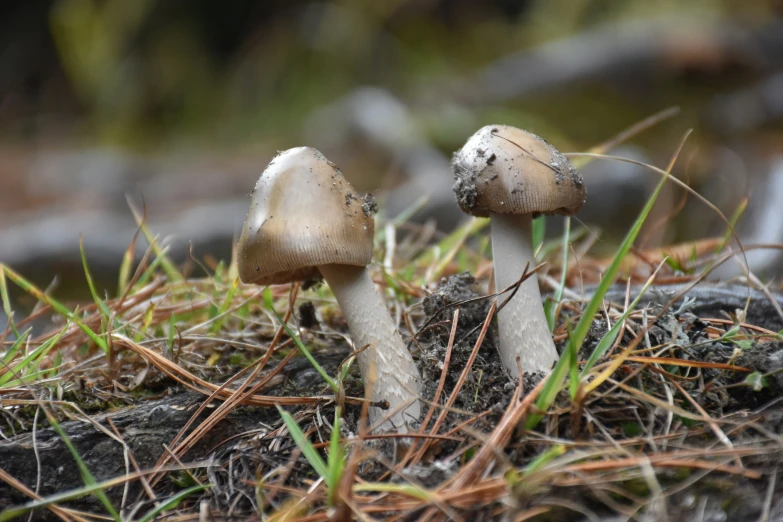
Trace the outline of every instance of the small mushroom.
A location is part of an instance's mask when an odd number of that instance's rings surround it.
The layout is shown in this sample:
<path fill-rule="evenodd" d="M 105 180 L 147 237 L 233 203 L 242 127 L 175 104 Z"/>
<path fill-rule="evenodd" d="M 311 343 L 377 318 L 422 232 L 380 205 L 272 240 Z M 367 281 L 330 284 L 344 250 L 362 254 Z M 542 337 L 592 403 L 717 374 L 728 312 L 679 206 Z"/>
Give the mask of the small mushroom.
<path fill-rule="evenodd" d="M 372 401 L 388 401 L 391 411 L 398 410 L 380 429 L 407 432 L 407 423 L 419 419 L 421 380 L 415 364 L 373 283 L 366 267 L 372 259 L 374 223 L 371 211 L 354 190 L 336 166 L 317 150 L 306 146 L 283 151 L 275 157 L 258 180 L 239 242 L 238 266 L 242 281 L 261 285 L 278 284 L 323 277 L 333 291 L 346 319 L 356 350 L 368 346 L 357 356 L 365 387 L 372 387 Z M 373 425 L 387 414 L 383 409 L 370 407 L 370 420 Z"/>
<path fill-rule="evenodd" d="M 477 131 L 454 156 L 452 164 L 455 180 L 454 189 L 459 205 L 464 212 L 477 216 L 490 217 L 496 289 L 502 290 L 517 282 L 528 263 L 531 269 L 535 264 L 532 240 L 532 219 L 542 214 L 574 215 L 583 205 L 586 195 L 582 177 L 565 156 L 540 137 L 510 126 L 492 124 Z M 544 313 L 537 278 L 533 275 L 523 282 L 514 297 L 498 314 L 500 356 L 505 366 L 512 375 L 518 375 L 516 357 L 520 357 L 522 370 L 532 372 L 549 370 L 558 357 Z"/>

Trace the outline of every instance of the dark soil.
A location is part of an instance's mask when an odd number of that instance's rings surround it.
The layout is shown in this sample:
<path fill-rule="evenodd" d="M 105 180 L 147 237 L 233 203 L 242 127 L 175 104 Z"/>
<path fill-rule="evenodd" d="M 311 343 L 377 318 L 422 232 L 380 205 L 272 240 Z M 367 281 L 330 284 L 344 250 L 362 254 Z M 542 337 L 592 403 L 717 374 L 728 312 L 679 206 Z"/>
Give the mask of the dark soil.
<path fill-rule="evenodd" d="M 501 136 L 507 127 L 503 125 L 492 125 L 484 127 L 475 133 L 461 149 L 454 153 L 452 160 L 452 169 L 455 181 L 453 187 L 457 202 L 463 211 L 469 214 L 487 217 L 492 212 L 509 212 L 508 207 L 496 208 L 501 206 L 503 199 L 516 199 L 515 194 L 533 190 L 530 186 L 526 186 L 524 181 L 510 181 L 518 178 L 507 174 L 517 167 L 507 165 L 516 154 L 530 156 L 532 153 L 517 145 L 518 149 L 513 153 L 506 152 L 509 145 L 508 137 Z M 552 198 L 555 200 L 562 199 L 563 209 L 555 205 L 547 207 L 535 207 L 529 211 L 535 216 L 539 213 L 552 213 L 573 214 L 584 204 L 585 192 L 582 176 L 566 157 L 543 138 L 531 133 L 525 133 L 531 138 L 545 145 L 551 158 L 546 164 L 558 188 L 562 188 L 564 183 L 569 184 L 577 201 L 567 202 L 568 197 L 563 195 Z M 536 197 L 528 196 L 524 201 L 538 201 Z M 498 162 L 504 163 L 499 168 L 489 169 Z M 495 201 L 499 194 L 505 194 L 500 201 Z M 485 194 L 494 193 L 494 197 L 490 197 Z M 538 198 L 542 201 L 548 198 Z"/>
<path fill-rule="evenodd" d="M 305 301 L 299 305 L 297 315 L 300 327 L 310 329 L 316 328 L 319 324 L 314 305 L 311 301 Z"/>
<path fill-rule="evenodd" d="M 443 279 L 434 293 L 423 300 L 423 307 L 428 318 L 427 322 L 430 326 L 420 334 L 422 348 L 420 363 L 425 389 L 425 397 L 432 399 L 440 381 L 448 345 L 454 312 L 456 308 L 460 310 L 454 345 L 452 349 L 449 371 L 445 381 L 444 394 L 455 388 L 475 346 L 492 303 L 474 290 L 475 280 L 468 272 Z M 479 413 L 492 408 L 495 412 L 487 420 L 491 422 L 499 417 L 508 405 L 516 385 L 504 369 L 496 348 L 495 324 L 492 324 L 481 346 L 469 373 L 454 403 L 454 407 L 473 413 Z"/>
<path fill-rule="evenodd" d="M 151 469 L 161 455 L 163 444 L 170 444 L 179 430 L 193 414 L 205 397 L 185 391 L 159 400 L 141 401 L 130 407 L 92 417 L 93 422 L 110 431 L 109 418 L 117 428 L 141 469 Z M 39 471 L 35 454 L 37 450 L 40 464 L 40 495 L 44 496 L 81 486 L 83 482 L 76 463 L 60 437 L 48 426 L 42 414 L 35 437 L 27 432 L 0 443 L 0 460 L 3 470 L 31 488 L 35 488 Z M 92 424 L 79 420 L 61 422 L 61 426 L 94 476 L 99 481 L 121 476 L 134 470 L 127 468 L 122 444 L 100 431 Z M 212 450 L 231 437 L 256 429 L 264 423 L 273 422 L 278 416 L 271 408 L 236 408 L 187 454 L 186 461 L 197 461 L 208 457 Z M 0 482 L 0 509 L 30 500 L 14 490 L 4 482 Z M 102 512 L 103 508 L 95 497 L 88 496 L 64 505 L 94 512 Z M 122 486 L 108 489 L 107 494 L 119 505 L 123 492 Z M 56 519 L 52 513 L 46 510 L 36 511 L 36 520 Z M 130 491 L 133 495 L 128 500 L 133 500 L 139 492 L 138 482 L 134 482 Z M 198 419 L 202 422 L 214 409 L 209 407 Z"/>

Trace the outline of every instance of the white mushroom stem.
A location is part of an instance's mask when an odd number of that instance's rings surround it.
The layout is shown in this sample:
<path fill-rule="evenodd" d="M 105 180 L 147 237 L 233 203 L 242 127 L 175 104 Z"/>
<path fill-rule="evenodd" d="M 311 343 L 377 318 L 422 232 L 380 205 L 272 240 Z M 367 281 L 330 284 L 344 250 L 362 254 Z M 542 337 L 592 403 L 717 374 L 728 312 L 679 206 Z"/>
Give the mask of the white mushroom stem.
<path fill-rule="evenodd" d="M 503 364 L 514 377 L 519 375 L 516 359 L 519 355 L 522 372 L 548 371 L 559 357 L 547 324 L 543 308 L 537 278 L 534 274 L 521 284 L 515 295 L 498 314 L 499 338 L 499 351 Z M 531 271 L 536 265 L 532 243 L 532 218 L 530 214 L 524 215 L 500 214 L 492 213 L 490 217 L 496 291 L 500 291 L 516 283 L 522 275 L 528 262 Z M 511 293 L 507 293 L 499 298 L 499 303 L 503 302 Z"/>
<path fill-rule="evenodd" d="M 407 349 L 380 295 L 376 292 L 369 273 L 365 267 L 342 265 L 324 265 L 318 267 L 337 299 L 348 325 L 356 350 L 369 346 L 357 356 L 366 389 L 372 388 L 372 401 L 389 401 L 390 410 L 370 407 L 369 419 L 372 426 L 393 411 L 398 410 L 377 431 L 389 431 L 408 432 L 406 424 L 419 420 L 420 406 L 421 378 L 411 355 Z"/>

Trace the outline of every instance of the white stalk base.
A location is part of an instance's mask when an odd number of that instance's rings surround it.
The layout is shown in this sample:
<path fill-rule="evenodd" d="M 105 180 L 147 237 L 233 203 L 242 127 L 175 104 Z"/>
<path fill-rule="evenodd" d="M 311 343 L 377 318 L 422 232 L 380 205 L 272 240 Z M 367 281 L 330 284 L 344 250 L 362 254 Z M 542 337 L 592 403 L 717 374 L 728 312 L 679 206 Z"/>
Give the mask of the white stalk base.
<path fill-rule="evenodd" d="M 381 297 L 376 291 L 366 268 L 346 265 L 325 265 L 318 268 L 335 295 L 347 322 L 356 350 L 369 346 L 357 356 L 366 390 L 372 390 L 371 401 L 389 401 L 390 409 L 369 408 L 370 426 L 375 425 L 392 412 L 397 411 L 375 431 L 394 431 L 405 433 L 409 431 L 407 424 L 420 419 L 420 409 L 421 377 L 410 353 L 407 349 Z"/>
<path fill-rule="evenodd" d="M 513 376 L 518 377 L 518 367 L 515 359 L 519 356 L 522 372 L 548 371 L 559 357 L 549 330 L 543 308 L 537 278 L 534 274 L 521 284 L 513 299 L 498 313 L 499 337 L 499 351 L 503 364 Z M 496 291 L 500 291 L 516 283 L 522 275 L 528 261 L 530 271 L 536 266 L 532 246 L 531 230 L 532 220 L 530 215 L 493 214 L 490 217 Z M 502 303 L 511 293 L 507 293 L 498 298 L 498 304 Z"/>

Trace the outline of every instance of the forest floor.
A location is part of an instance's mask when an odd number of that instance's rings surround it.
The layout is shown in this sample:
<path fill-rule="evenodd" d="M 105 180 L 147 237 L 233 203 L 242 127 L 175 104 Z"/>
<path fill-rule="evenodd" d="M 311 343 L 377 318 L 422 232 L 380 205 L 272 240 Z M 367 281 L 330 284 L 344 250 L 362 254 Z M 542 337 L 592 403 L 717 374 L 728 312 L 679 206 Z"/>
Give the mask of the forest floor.
<path fill-rule="evenodd" d="M 537 272 L 561 361 L 549 372 L 510 379 L 496 350 L 496 313 L 515 288 L 493 290 L 487 220 L 472 219 L 446 237 L 437 237 L 432 226 L 412 224 L 407 214 L 378 229 L 378 260 L 371 272 L 422 373 L 425 418 L 406 435 L 368 432 L 364 391 L 342 314 L 326 284 L 260 287 L 238 283 L 236 263 L 196 263 L 188 275 L 174 265 L 143 223 L 139 224 L 151 247 L 138 264 L 125 257 L 115 297 L 103 297 L 93 286 L 86 252 L 83 263 L 92 303 L 62 303 L 7 266 L 0 265 L 0 297 L 9 322 L 0 336 L 0 521 L 29 516 L 42 520 L 209 520 L 232 519 L 297 520 L 507 520 L 766 521 L 783 519 L 783 335 L 783 298 L 752 275 L 721 284 L 707 280 L 712 268 L 744 254 L 725 238 L 641 251 L 632 248 L 654 197 L 612 259 L 593 259 L 588 253 L 596 237 L 581 228 L 540 245 Z M 13 310 L 8 288 L 12 287 L 33 297 L 37 304 L 22 318 Z"/>

